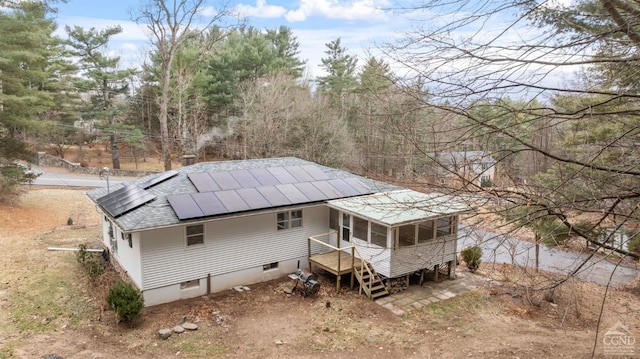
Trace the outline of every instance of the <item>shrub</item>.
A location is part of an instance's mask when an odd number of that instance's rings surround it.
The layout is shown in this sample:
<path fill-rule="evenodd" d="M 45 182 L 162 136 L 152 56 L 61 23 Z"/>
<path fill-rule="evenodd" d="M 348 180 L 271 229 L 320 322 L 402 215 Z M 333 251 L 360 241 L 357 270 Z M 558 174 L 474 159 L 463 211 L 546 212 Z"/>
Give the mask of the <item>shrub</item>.
<path fill-rule="evenodd" d="M 116 314 L 116 322 L 123 321 L 130 322 L 140 317 L 144 306 L 144 301 L 139 291 L 133 287 L 130 283 L 119 281 L 112 286 L 106 298 L 106 300 L 109 306 Z"/>
<path fill-rule="evenodd" d="M 464 249 L 461 253 L 462 258 L 466 264 L 467 268 L 474 273 L 478 268 L 481 262 L 482 253 L 482 249 L 478 246 L 474 246 Z"/>
<path fill-rule="evenodd" d="M 79 250 L 76 253 L 76 258 L 77 262 L 81 264 L 85 270 L 90 279 L 92 283 L 95 283 L 98 278 L 105 272 L 106 268 L 103 258 L 99 255 L 95 253 L 88 252 L 86 244 L 82 244 L 78 245 Z"/>

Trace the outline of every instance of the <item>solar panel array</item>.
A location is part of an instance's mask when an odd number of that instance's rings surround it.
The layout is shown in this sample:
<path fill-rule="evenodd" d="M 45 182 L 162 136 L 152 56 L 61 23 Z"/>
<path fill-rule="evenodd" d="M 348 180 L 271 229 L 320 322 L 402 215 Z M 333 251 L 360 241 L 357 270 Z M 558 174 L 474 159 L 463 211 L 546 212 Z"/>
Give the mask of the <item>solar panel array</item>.
<path fill-rule="evenodd" d="M 144 189 L 147 189 L 176 176 L 179 172 L 174 170 L 170 170 L 172 171 L 167 171 L 160 174 L 150 179 L 144 183 L 140 186 Z"/>
<path fill-rule="evenodd" d="M 189 178 L 199 193 L 173 195 L 167 196 L 169 203 L 180 220 L 203 217 L 268 208 L 308 203 L 373 193 L 374 191 L 355 177 L 339 178 L 331 178 L 320 168 L 314 165 L 302 165 L 278 167 L 232 170 L 228 171 L 188 174 Z"/>
<path fill-rule="evenodd" d="M 121 188 L 97 199 L 97 203 L 103 208 L 112 216 L 115 218 L 155 199 L 156 196 L 142 188 L 134 185 L 127 184 Z"/>

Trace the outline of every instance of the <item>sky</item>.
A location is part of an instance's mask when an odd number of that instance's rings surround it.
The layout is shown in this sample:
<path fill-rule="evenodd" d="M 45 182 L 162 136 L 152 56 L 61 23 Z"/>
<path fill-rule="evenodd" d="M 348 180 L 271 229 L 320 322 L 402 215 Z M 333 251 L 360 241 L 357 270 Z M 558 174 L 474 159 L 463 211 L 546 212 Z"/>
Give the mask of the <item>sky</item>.
<path fill-rule="evenodd" d="M 407 21 L 390 10 L 392 3 L 388 0 L 350 0 L 346 1 L 330 0 L 234 0 L 235 10 L 246 18 L 248 24 L 259 29 L 275 29 L 283 25 L 291 29 L 300 44 L 300 58 L 307 61 L 307 75 L 310 79 L 325 73 L 319 65 L 326 49 L 326 44 L 340 37 L 342 46 L 347 48 L 349 54 L 357 56 L 359 65 L 364 64 L 368 53 L 377 54 L 376 45 L 392 40 L 402 30 L 407 30 L 410 26 Z M 120 55 L 124 68 L 141 64 L 149 47 L 149 42 L 144 30 L 131 20 L 130 12 L 139 1 L 123 0 L 69 0 L 66 4 L 59 3 L 56 18 L 59 26 L 58 35 L 65 37 L 64 29 L 65 25 L 101 29 L 108 26 L 121 25 L 123 32 L 113 37 L 108 50 Z M 203 17 L 214 15 L 216 1 L 206 0 L 202 13 Z"/>

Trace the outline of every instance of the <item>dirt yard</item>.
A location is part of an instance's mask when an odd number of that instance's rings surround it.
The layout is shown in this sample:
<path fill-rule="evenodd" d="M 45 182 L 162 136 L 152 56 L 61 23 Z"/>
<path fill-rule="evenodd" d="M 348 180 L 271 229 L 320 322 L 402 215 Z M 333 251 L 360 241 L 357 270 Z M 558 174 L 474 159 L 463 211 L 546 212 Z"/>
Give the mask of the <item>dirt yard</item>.
<path fill-rule="evenodd" d="M 489 287 L 427 306 L 399 317 L 345 287 L 341 294 L 335 294 L 332 278 L 321 277 L 322 291 L 315 297 L 287 296 L 281 288 L 289 279 L 250 286 L 252 291 L 240 293 L 231 290 L 198 299 L 147 308 L 141 320 L 133 326 L 116 325 L 114 315 L 105 305 L 104 296 L 116 275 L 110 270 L 93 285 L 76 261 L 73 252 L 47 251 L 48 246 L 75 248 L 79 243 L 96 243 L 99 215 L 82 190 L 25 188 L 16 207 L 0 207 L 0 318 L 0 358 L 40 358 L 52 353 L 64 358 L 157 358 L 180 357 L 269 358 L 447 358 L 474 357 L 499 358 L 588 358 L 596 341 L 596 357 L 605 357 L 602 338 L 608 329 L 621 322 L 635 338 L 640 339 L 640 291 L 637 283 L 629 288 L 608 289 L 600 328 L 596 330 L 605 287 L 571 280 L 553 292 L 553 303 L 543 300 L 544 293 L 529 291 L 513 283 L 530 282 L 533 278 L 511 268 L 483 266 L 482 273 L 504 281 L 502 285 Z M 157 331 L 177 324 L 183 317 L 199 325 L 198 330 L 174 335 L 166 340 L 158 339 Z M 635 356 L 640 355 L 640 345 L 635 344 Z M 67 225 L 70 217 L 74 225 Z"/>

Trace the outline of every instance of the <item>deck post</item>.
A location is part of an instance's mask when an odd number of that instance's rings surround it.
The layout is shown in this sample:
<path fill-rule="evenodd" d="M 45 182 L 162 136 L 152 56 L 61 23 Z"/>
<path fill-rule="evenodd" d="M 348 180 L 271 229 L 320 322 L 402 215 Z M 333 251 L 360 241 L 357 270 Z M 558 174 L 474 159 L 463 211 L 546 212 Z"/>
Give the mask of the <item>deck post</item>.
<path fill-rule="evenodd" d="M 434 268 L 434 282 L 438 282 L 439 270 L 439 265 L 435 265 Z"/>
<path fill-rule="evenodd" d="M 311 260 L 310 262 L 311 252 L 311 237 L 308 237 L 308 255 L 309 271 L 312 272 L 313 272 L 312 265 Z"/>
<path fill-rule="evenodd" d="M 422 286 L 423 285 L 424 277 L 424 269 L 421 269 L 420 272 L 420 277 L 419 286 Z"/>
<path fill-rule="evenodd" d="M 355 261 L 355 253 L 354 248 L 356 248 L 352 246 L 351 249 L 351 272 L 350 285 L 350 289 L 353 290 L 354 286 L 354 279 Z"/>
<path fill-rule="evenodd" d="M 338 293 L 340 292 L 341 282 L 341 251 L 338 250 L 337 252 L 338 256 L 337 267 L 337 284 L 336 292 Z"/>

